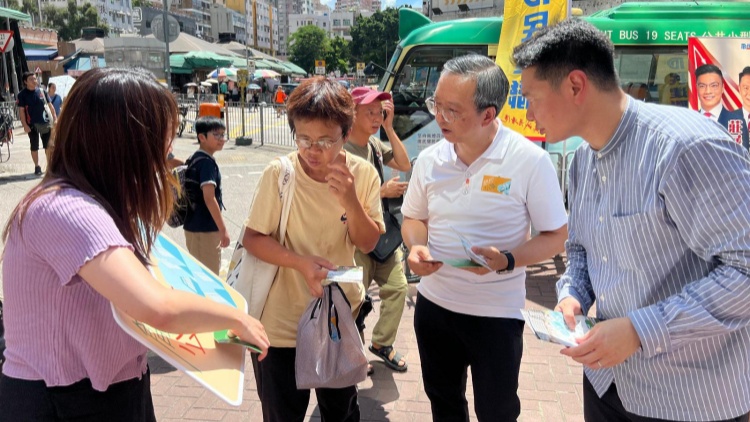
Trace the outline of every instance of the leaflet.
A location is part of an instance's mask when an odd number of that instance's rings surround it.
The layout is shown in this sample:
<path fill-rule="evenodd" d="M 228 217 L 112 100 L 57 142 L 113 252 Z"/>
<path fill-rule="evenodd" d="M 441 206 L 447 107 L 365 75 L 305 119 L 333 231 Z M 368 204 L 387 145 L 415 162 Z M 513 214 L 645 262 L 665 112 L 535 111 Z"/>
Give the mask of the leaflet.
<path fill-rule="evenodd" d="M 325 285 L 335 282 L 340 283 L 362 283 L 364 276 L 363 267 L 359 266 L 341 266 L 334 270 L 329 270 L 327 277 L 322 284 Z"/>
<path fill-rule="evenodd" d="M 221 331 L 214 332 L 214 340 L 218 343 L 228 343 L 237 344 L 248 348 L 257 353 L 263 352 L 256 346 L 252 344 L 239 339 L 239 337 L 229 334 L 229 330 L 223 330 Z"/>
<path fill-rule="evenodd" d="M 454 228 L 452 227 L 453 231 L 455 232 L 459 239 L 468 257 L 479 266 L 483 267 L 491 271 L 494 271 L 489 265 L 483 257 L 477 254 L 472 251 L 472 246 L 470 242 Z"/>
<path fill-rule="evenodd" d="M 596 324 L 597 319 L 580 315 L 576 316 L 576 323 L 575 330 L 570 330 L 564 320 L 563 313 L 549 310 L 541 310 L 521 309 L 522 315 L 526 322 L 537 337 L 541 340 L 560 344 L 569 347 L 577 346 L 576 338 L 580 338 L 584 335 Z"/>

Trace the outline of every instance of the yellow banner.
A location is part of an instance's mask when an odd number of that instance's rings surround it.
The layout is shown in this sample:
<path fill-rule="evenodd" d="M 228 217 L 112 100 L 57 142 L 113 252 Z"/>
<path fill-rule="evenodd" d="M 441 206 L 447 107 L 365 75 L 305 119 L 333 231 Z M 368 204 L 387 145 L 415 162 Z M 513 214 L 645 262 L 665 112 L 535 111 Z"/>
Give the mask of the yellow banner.
<path fill-rule="evenodd" d="M 536 130 L 536 125 L 526 119 L 527 101 L 521 94 L 521 76 L 520 69 L 516 69 L 511 62 L 513 48 L 531 37 L 536 30 L 556 23 L 563 20 L 570 14 L 570 0 L 505 0 L 504 15 L 496 62 L 503 70 L 508 77 L 510 85 L 508 100 L 500 113 L 500 117 L 504 125 L 522 134 L 531 140 L 544 141 L 544 136 Z"/>

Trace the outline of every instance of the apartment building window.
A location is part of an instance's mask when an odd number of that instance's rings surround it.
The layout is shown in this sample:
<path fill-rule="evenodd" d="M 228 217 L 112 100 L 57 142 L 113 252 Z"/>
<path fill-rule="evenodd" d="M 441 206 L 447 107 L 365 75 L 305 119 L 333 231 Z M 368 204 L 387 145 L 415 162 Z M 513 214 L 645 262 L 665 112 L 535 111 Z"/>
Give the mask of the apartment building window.
<path fill-rule="evenodd" d="M 351 26 L 351 20 L 349 19 L 344 19 L 343 22 L 344 26 Z"/>
<path fill-rule="evenodd" d="M 337 26 L 336 27 L 341 25 L 340 20 L 338 19 L 334 19 L 333 22 L 333 26 Z"/>

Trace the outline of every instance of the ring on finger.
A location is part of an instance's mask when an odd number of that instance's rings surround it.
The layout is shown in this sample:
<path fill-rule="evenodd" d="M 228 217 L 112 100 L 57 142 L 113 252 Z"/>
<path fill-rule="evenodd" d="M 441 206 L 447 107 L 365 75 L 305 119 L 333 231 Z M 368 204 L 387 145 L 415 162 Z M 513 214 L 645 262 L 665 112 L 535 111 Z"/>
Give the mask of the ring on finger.
<path fill-rule="evenodd" d="M 600 369 L 604 367 L 603 366 L 601 362 L 602 361 L 597 361 L 598 366 Z"/>

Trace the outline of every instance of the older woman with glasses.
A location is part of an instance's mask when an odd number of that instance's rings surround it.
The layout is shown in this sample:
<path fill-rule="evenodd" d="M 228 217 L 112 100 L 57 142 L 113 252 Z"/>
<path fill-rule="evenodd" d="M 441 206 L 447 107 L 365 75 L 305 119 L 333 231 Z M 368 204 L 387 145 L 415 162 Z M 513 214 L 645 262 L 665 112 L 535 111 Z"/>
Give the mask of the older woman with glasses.
<path fill-rule="evenodd" d="M 243 243 L 250 252 L 262 260 L 280 266 L 269 294 L 261 318 L 271 343 L 266 359 L 261 362 L 254 361 L 254 369 L 265 422 L 303 420 L 311 391 L 296 389 L 295 363 L 297 324 L 307 305 L 313 298 L 322 296 L 322 283 L 329 271 L 340 266 L 355 265 L 354 250 L 371 251 L 384 231 L 381 210 L 379 178 L 375 168 L 366 161 L 341 149 L 351 132 L 355 107 L 351 95 L 337 82 L 318 77 L 303 82 L 289 97 L 287 108 L 289 125 L 296 138 L 298 150 L 288 155 L 294 167 L 295 186 L 283 246 L 278 237 L 282 203 L 279 196 L 278 179 L 282 166 L 279 160 L 272 161 L 261 176 L 246 225 Z M 340 389 L 315 389 L 322 420 L 345 421 L 358 421 L 360 417 L 356 385 Z M 365 294 L 361 282 L 342 285 L 355 316 Z"/>

